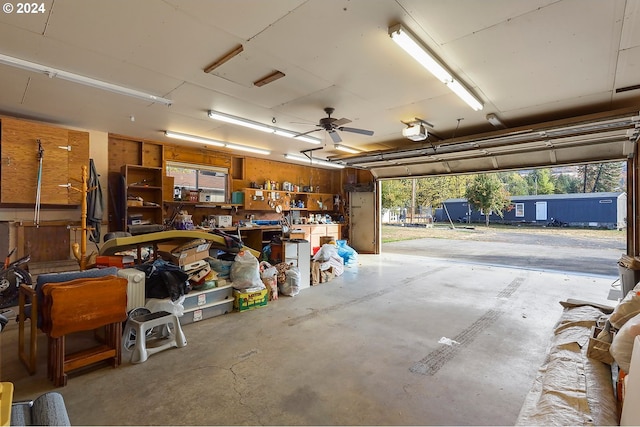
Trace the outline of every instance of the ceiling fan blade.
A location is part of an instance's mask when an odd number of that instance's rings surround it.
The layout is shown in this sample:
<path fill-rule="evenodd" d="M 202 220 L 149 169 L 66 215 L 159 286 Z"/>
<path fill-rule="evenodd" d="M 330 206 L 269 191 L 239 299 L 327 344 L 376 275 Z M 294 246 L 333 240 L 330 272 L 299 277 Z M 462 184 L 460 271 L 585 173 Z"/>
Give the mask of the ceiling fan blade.
<path fill-rule="evenodd" d="M 294 135 L 294 138 L 297 137 L 309 134 L 313 132 L 315 132 L 320 130 L 322 129 L 316 129 L 312 130 Z"/>
<path fill-rule="evenodd" d="M 373 131 L 369 130 L 355 128 L 347 127 L 339 127 L 338 129 L 341 131 L 356 133 L 364 135 L 372 136 L 374 133 Z"/>
<path fill-rule="evenodd" d="M 352 123 L 350 122 L 352 121 L 346 118 L 341 118 L 332 122 L 332 124 L 334 127 L 338 127 L 348 123 Z"/>
<path fill-rule="evenodd" d="M 329 134 L 334 143 L 338 143 L 342 141 L 341 137 L 339 135 L 335 130 L 330 130 L 332 131 L 328 131 Z"/>

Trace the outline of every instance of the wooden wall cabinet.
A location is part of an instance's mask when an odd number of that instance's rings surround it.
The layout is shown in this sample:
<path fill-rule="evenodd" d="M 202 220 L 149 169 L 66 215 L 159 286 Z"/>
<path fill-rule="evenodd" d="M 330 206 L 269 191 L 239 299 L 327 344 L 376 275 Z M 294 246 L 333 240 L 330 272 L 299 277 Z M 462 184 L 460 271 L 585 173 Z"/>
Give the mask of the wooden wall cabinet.
<path fill-rule="evenodd" d="M 125 222 L 122 226 L 122 230 L 127 230 L 127 225 L 144 224 L 163 224 L 163 199 L 162 184 L 163 172 L 162 168 L 154 167 L 147 167 L 135 165 L 124 165 L 122 168 L 123 184 L 125 187 L 123 194 L 127 200 L 124 206 L 124 213 L 122 217 Z"/>

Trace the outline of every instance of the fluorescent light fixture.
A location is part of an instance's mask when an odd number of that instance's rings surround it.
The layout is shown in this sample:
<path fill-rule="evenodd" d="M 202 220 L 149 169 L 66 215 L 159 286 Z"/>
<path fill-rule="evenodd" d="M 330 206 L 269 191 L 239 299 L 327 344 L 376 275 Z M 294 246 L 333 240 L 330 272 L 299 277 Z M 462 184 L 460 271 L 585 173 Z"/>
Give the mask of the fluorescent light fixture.
<path fill-rule="evenodd" d="M 0 54 L 0 63 L 33 72 L 44 74 L 51 78 L 58 78 L 80 84 L 108 91 L 115 93 L 140 99 L 150 102 L 163 104 L 169 106 L 174 102 L 165 98 L 122 86 L 117 85 L 88 77 L 80 75 L 32 62 Z"/>
<path fill-rule="evenodd" d="M 268 150 L 262 149 L 254 147 L 247 146 L 230 143 L 225 143 L 225 147 L 235 150 L 237 150 L 249 152 L 257 154 L 268 155 L 272 153 Z"/>
<path fill-rule="evenodd" d="M 497 128 L 502 129 L 506 128 L 505 124 L 499 119 L 495 113 L 491 113 L 486 115 L 487 122 L 488 120 L 491 125 L 492 125 Z"/>
<path fill-rule="evenodd" d="M 176 132 L 168 131 L 163 132 L 168 137 L 188 141 L 202 143 L 213 146 L 224 147 L 225 143 L 223 142 L 207 138 L 186 134 Z"/>
<path fill-rule="evenodd" d="M 334 146 L 335 149 L 341 151 L 348 153 L 354 154 L 356 153 L 360 153 L 361 151 L 355 148 L 342 144 L 335 143 Z"/>
<path fill-rule="evenodd" d="M 217 68 L 239 54 L 243 51 L 243 47 L 244 46 L 240 45 L 235 48 L 220 58 L 204 69 L 204 73 L 210 73 Z"/>
<path fill-rule="evenodd" d="M 224 147 L 229 149 L 249 152 L 257 154 L 270 155 L 271 151 L 255 147 L 247 146 L 208 138 L 187 134 L 170 131 L 165 131 L 164 134 L 168 137 L 188 141 L 202 143 L 218 147 Z"/>
<path fill-rule="evenodd" d="M 483 109 L 483 104 L 463 86 L 460 82 L 456 80 L 451 81 L 446 83 L 447 87 L 451 90 L 461 99 L 469 105 L 474 111 L 478 111 Z"/>
<path fill-rule="evenodd" d="M 331 162 L 324 160 L 314 158 L 310 158 L 302 156 L 291 154 L 286 154 L 283 156 L 287 159 L 301 162 L 309 164 L 309 163 L 320 166 L 324 166 L 342 169 L 345 167 L 344 165 Z"/>
<path fill-rule="evenodd" d="M 482 110 L 483 105 L 470 91 L 454 78 L 452 73 L 436 58 L 428 50 L 418 39 L 409 32 L 401 25 L 401 24 L 397 24 L 389 28 L 389 34 L 393 41 L 395 42 L 425 68 L 443 83 L 447 85 L 450 89 L 471 107 L 474 111 Z"/>
<path fill-rule="evenodd" d="M 268 133 L 274 133 L 274 129 L 272 127 L 256 122 L 222 113 L 210 110 L 208 115 L 212 119 L 241 126 Z"/>
<path fill-rule="evenodd" d="M 305 135 L 295 136 L 299 134 L 292 131 L 271 126 L 260 123 L 250 120 L 211 110 L 210 109 L 208 116 L 212 119 L 253 129 L 286 137 L 291 138 L 314 144 L 319 144 L 323 141 L 319 139 Z"/>

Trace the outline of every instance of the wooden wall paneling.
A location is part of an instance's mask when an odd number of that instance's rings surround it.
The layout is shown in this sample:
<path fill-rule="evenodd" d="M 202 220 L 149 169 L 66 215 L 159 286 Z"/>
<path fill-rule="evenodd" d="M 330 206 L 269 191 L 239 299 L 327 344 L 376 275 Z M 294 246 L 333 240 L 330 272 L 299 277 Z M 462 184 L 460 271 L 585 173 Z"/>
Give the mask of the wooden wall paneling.
<path fill-rule="evenodd" d="M 108 153 L 109 159 L 108 163 L 109 172 L 116 172 L 120 173 L 121 166 L 127 164 L 142 165 L 142 155 L 141 142 L 116 136 L 109 134 L 109 144 Z"/>
<path fill-rule="evenodd" d="M 64 140 L 56 138 L 42 142 L 45 152 L 44 151 L 41 185 L 41 204 L 69 204 L 70 197 L 70 192 L 66 185 L 71 182 L 69 171 L 69 151 L 65 149 L 60 148 L 68 145 L 68 132 L 64 131 Z M 80 174 L 77 173 L 73 176 L 80 178 Z M 79 184 L 75 183 L 76 187 Z"/>
<path fill-rule="evenodd" d="M 39 227 L 31 226 L 23 226 L 24 237 L 23 242 L 23 253 L 27 253 L 31 255 L 31 262 L 55 261 L 68 260 L 70 255 L 70 235 L 67 223 L 59 225 L 40 225 Z"/>
<path fill-rule="evenodd" d="M 162 187 L 163 201 L 173 201 L 174 187 L 174 177 L 170 176 L 166 176 L 163 171 L 162 183 Z"/>
<path fill-rule="evenodd" d="M 223 167 L 231 169 L 231 155 L 226 153 L 210 150 L 170 145 L 164 145 L 164 155 L 165 161 L 172 161 Z"/>
<path fill-rule="evenodd" d="M 11 203 L 34 204 L 36 197 L 36 189 L 39 164 L 37 139 L 40 139 L 44 151 L 43 158 L 43 170 L 41 182 L 41 204 L 68 204 L 67 189 L 59 186 L 66 184 L 68 179 L 68 151 L 57 147 L 68 145 L 68 130 L 32 122 L 8 118 L 2 118 L 2 137 L 1 146 L 2 168 L 1 172 L 2 186 L 0 190 L 0 201 L 4 203 Z"/>
<path fill-rule="evenodd" d="M 245 169 L 244 165 L 245 165 L 244 157 L 237 157 L 233 156 L 231 160 L 231 176 L 233 180 L 241 181 L 245 179 Z"/>
<path fill-rule="evenodd" d="M 80 131 L 70 130 L 68 137 L 68 146 L 72 147 L 68 154 L 68 175 L 71 179 L 70 182 L 74 187 L 80 189 L 81 187 L 81 182 L 82 166 L 89 167 L 89 133 Z M 81 205 L 82 194 L 80 192 L 71 190 L 72 191 L 68 191 L 69 204 L 74 205 Z"/>
<path fill-rule="evenodd" d="M 144 141 L 141 145 L 142 154 L 141 165 L 147 167 L 163 167 L 163 146 L 159 144 L 152 143 Z"/>

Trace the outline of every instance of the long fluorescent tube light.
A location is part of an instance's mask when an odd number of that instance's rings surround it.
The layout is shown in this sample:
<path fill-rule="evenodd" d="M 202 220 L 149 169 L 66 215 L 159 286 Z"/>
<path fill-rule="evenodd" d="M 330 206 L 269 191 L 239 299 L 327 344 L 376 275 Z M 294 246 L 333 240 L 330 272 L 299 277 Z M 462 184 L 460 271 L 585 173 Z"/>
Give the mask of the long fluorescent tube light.
<path fill-rule="evenodd" d="M 202 143 L 213 146 L 224 147 L 226 143 L 219 141 L 202 137 L 170 131 L 165 131 L 164 134 L 168 137 L 188 141 Z"/>
<path fill-rule="evenodd" d="M 225 147 L 231 149 L 249 152 L 257 154 L 258 154 L 268 155 L 272 153 L 268 150 L 242 145 L 231 143 L 225 143 Z"/>
<path fill-rule="evenodd" d="M 443 83 L 447 85 L 450 89 L 471 107 L 474 111 L 482 110 L 483 106 L 481 102 L 460 82 L 456 80 L 446 66 L 433 56 L 423 44 L 400 24 L 397 24 L 389 28 L 389 34 L 393 41 L 395 42 L 425 68 Z"/>
<path fill-rule="evenodd" d="M 341 164 L 331 162 L 324 160 L 313 158 L 310 159 L 306 157 L 290 154 L 286 154 L 283 156 L 287 159 L 301 162 L 309 164 L 309 163 L 320 166 L 325 166 L 334 168 L 343 169 L 345 166 Z"/>
<path fill-rule="evenodd" d="M 342 144 L 340 144 L 336 143 L 335 145 L 334 143 L 334 148 L 339 151 L 343 151 L 344 152 L 353 154 L 360 153 L 361 151 L 355 148 Z"/>
<path fill-rule="evenodd" d="M 270 133 L 285 137 L 292 138 L 314 144 L 319 144 L 322 142 L 319 138 L 310 137 L 306 135 L 297 136 L 295 132 L 267 125 L 250 120 L 211 110 L 210 110 L 208 114 L 211 119 L 217 120 L 261 131 L 266 133 Z"/>
<path fill-rule="evenodd" d="M 165 98 L 122 86 L 80 75 L 32 62 L 0 54 L 0 63 L 33 72 L 42 73 L 51 78 L 57 78 L 108 91 L 119 94 L 136 98 L 155 103 L 163 104 L 168 106 L 172 105 L 173 101 Z"/>
<path fill-rule="evenodd" d="M 202 137 L 170 131 L 165 131 L 164 134 L 168 137 L 188 141 L 202 143 L 209 145 L 228 148 L 233 150 L 237 150 L 249 152 L 257 154 L 270 155 L 271 151 L 255 147 L 248 146 Z"/>

